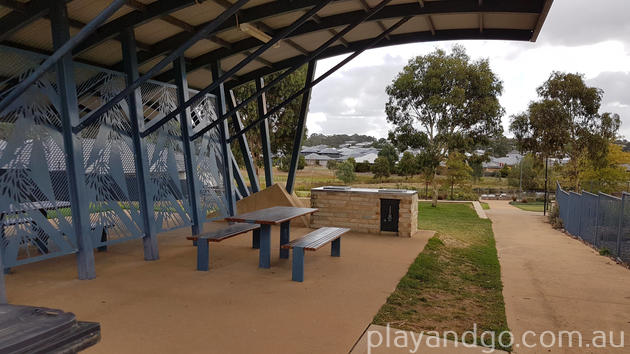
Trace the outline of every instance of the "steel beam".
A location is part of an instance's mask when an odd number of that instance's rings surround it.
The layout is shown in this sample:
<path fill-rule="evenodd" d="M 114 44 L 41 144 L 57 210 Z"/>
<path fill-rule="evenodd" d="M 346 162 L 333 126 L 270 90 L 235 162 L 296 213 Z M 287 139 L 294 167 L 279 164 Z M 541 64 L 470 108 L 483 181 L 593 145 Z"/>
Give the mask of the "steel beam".
<path fill-rule="evenodd" d="M 265 3 L 245 9 L 239 10 L 238 15 L 238 22 L 235 15 L 217 29 L 217 33 L 235 28 L 236 23 L 251 23 L 260 21 L 266 18 L 272 17 L 301 10 L 306 11 L 310 8 L 319 4 L 321 0 L 279 0 Z M 174 48 L 185 42 L 190 35 L 184 31 L 167 38 L 154 45 L 151 52 L 139 54 L 139 59 L 140 63 L 147 62 L 159 56 L 169 52 Z M 255 39 L 251 40 L 258 45 L 248 47 L 251 49 L 260 45 L 260 41 Z M 206 24 L 205 23 L 195 27 L 198 28 Z"/>
<path fill-rule="evenodd" d="M 344 59 L 319 77 L 307 86 L 295 93 L 266 113 L 264 116 L 260 117 L 248 125 L 242 130 L 234 134 L 230 139 L 230 141 L 237 138 L 240 135 L 245 133 L 254 127 L 262 121 L 277 112 L 288 103 L 300 96 L 309 89 L 315 86 L 326 78 L 332 74 L 366 50 L 371 48 L 378 44 L 382 39 L 411 19 L 413 17 L 409 16 L 400 20 L 390 27 L 380 35 L 364 44 L 362 47 L 349 56 Z"/>
<path fill-rule="evenodd" d="M 72 223 L 76 239 L 78 251 L 77 255 L 78 277 L 83 280 L 95 278 L 94 251 L 91 238 L 92 232 L 90 226 L 89 203 L 86 190 L 85 173 L 83 162 L 83 151 L 81 142 L 76 134 L 72 130 L 73 123 L 79 121 L 77 93 L 75 84 L 74 67 L 71 54 L 67 51 L 56 64 L 57 83 L 60 96 L 59 107 L 61 117 L 63 142 L 66 155 L 66 165 L 72 217 Z M 51 26 L 53 37 L 53 45 L 57 53 L 70 41 L 70 31 L 66 6 L 64 0 L 53 0 L 50 8 Z"/>
<path fill-rule="evenodd" d="M 143 132 L 144 137 L 160 126 L 165 123 L 182 110 L 187 108 L 204 95 L 215 90 L 227 80 L 252 61 L 259 57 L 261 54 L 284 38 L 293 31 L 298 28 L 307 21 L 322 8 L 332 0 L 322 0 L 319 4 L 303 15 L 295 21 L 283 31 L 259 48 L 219 77 L 213 77 L 213 82 L 209 85 L 201 90 L 184 105 L 179 107 L 172 112 L 162 118 Z M 203 131 L 204 133 L 220 124 L 224 120 L 222 119 L 209 124 Z M 193 140 L 201 135 L 197 133 L 193 136 Z M 211 66 L 218 61 L 210 63 Z M 225 111 L 222 115 L 224 117 Z"/>
<path fill-rule="evenodd" d="M 226 201 L 227 201 L 228 215 L 231 216 L 236 215 L 236 204 L 235 195 L 233 187 L 233 175 L 230 160 L 231 162 L 231 154 L 230 145 L 228 141 L 229 135 L 229 128 L 226 120 L 223 120 L 219 125 L 221 150 L 222 154 L 222 159 L 224 167 L 224 174 L 223 178 Z M 214 94 L 217 100 L 217 116 L 225 113 L 227 109 L 226 104 L 226 98 L 224 86 L 221 82 L 216 88 Z M 218 80 L 221 76 L 220 62 L 217 61 L 211 64 L 211 71 L 213 80 Z"/>
<path fill-rule="evenodd" d="M 132 84 L 128 86 L 120 92 L 113 98 L 80 122 L 74 127 L 75 131 L 79 131 L 97 119 L 115 105 L 121 100 L 127 97 L 130 93 L 159 72 L 165 67 L 176 59 L 183 56 L 185 51 L 201 39 L 207 36 L 211 33 L 239 9 L 246 4 L 250 0 L 238 0 L 232 7 L 221 14 L 202 28 L 197 32 L 188 38 L 188 40 L 150 69 Z M 169 115 L 171 118 L 182 113 L 182 111 L 188 108 L 191 105 L 189 104 L 182 109 L 176 110 L 175 114 Z M 196 99 L 204 95 L 195 96 Z"/>
<path fill-rule="evenodd" d="M 400 34 L 389 34 L 389 40 L 385 39 L 379 41 L 370 48 L 376 48 L 413 43 L 418 43 L 440 41 L 463 40 L 510 40 L 529 41 L 531 37 L 531 30 L 493 29 L 485 29 L 483 33 L 479 32 L 478 28 L 472 29 L 439 30 L 434 37 L 430 31 L 415 32 Z M 225 84 L 227 88 L 231 89 L 262 76 L 291 68 L 305 60 L 303 55 L 297 55 L 297 56 L 276 62 L 272 68 L 266 67 L 252 71 L 248 73 L 240 75 L 238 79 L 233 79 Z M 347 47 L 340 45 L 332 46 L 325 50 L 322 54 L 317 57 L 318 60 L 355 52 L 366 45 L 370 43 L 373 39 L 366 39 L 353 42 Z"/>
<path fill-rule="evenodd" d="M 540 13 L 542 1 L 520 0 L 509 1 L 493 0 L 481 7 L 476 0 L 451 0 L 447 1 L 430 1 L 424 8 L 412 3 L 391 5 L 385 7 L 368 20 L 378 22 L 396 20 L 406 16 L 429 16 L 434 14 L 473 13 L 482 11 L 486 13 Z M 321 17 L 316 21 L 306 23 L 286 37 L 290 38 L 315 32 L 338 28 L 357 21 L 367 13 L 363 9 L 344 13 Z M 191 65 L 187 70 L 192 71 L 205 67 L 210 61 L 231 56 L 258 47 L 260 42 L 252 37 L 231 43 L 231 48 L 220 48 L 191 59 Z M 285 28 L 280 28 L 275 31 L 281 31 Z"/>
<path fill-rule="evenodd" d="M 236 183 L 237 190 L 241 197 L 246 197 L 250 195 L 246 184 L 237 162 L 230 149 L 230 157 L 232 168 L 233 173 Z"/>
<path fill-rule="evenodd" d="M 256 173 L 256 169 L 245 133 L 238 138 L 239 145 L 244 161 L 253 194 L 260 191 L 260 187 L 258 177 Z M 243 124 L 241 120 L 239 112 L 235 112 L 232 118 L 233 127 L 234 131 L 239 131 L 243 128 Z M 234 93 L 231 89 L 229 92 L 230 96 L 229 102 L 231 107 L 235 107 L 237 105 L 237 101 Z"/>
<path fill-rule="evenodd" d="M 258 90 L 251 96 L 244 100 L 225 115 L 228 116 L 239 109 L 243 108 L 250 102 L 270 89 L 270 88 L 284 79 L 304 65 L 315 60 L 328 48 L 343 37 L 343 36 L 380 11 L 392 0 L 383 0 L 376 6 L 352 23 L 346 26 L 312 52 L 305 56 L 304 56 L 302 60 L 278 76 L 265 87 Z"/>
<path fill-rule="evenodd" d="M 192 129 L 192 122 L 190 114 L 190 110 L 186 109 L 181 112 L 179 119 L 184 157 L 185 168 L 187 181 L 188 195 L 191 208 L 192 234 L 198 236 L 203 229 L 202 221 L 206 218 L 201 215 L 201 204 L 199 196 L 199 184 L 195 170 L 195 157 L 192 152 L 190 136 Z M 177 73 L 175 78 L 177 89 L 178 106 L 189 99 L 189 90 L 186 75 L 185 65 L 183 56 L 178 58 L 173 62 L 173 66 Z"/>
<path fill-rule="evenodd" d="M 273 169 L 271 147 L 270 143 L 269 126 L 268 119 L 265 119 L 260 122 L 260 130 L 264 169 L 265 173 L 265 182 L 267 188 L 273 185 Z M 258 117 L 262 117 L 266 115 L 267 109 L 266 95 L 264 93 L 257 98 L 257 107 Z M 255 79 L 256 91 L 260 91 L 264 86 L 264 80 L 262 77 Z"/>
<path fill-rule="evenodd" d="M 78 33 L 71 38 L 68 38 L 55 47 L 55 51 L 36 69 L 24 80 L 11 91 L 0 103 L 0 113 L 4 111 L 13 101 L 23 93 L 50 69 L 64 58 L 74 48 L 88 36 L 95 31 L 98 26 L 106 20 L 124 4 L 126 0 L 115 0 L 102 11 L 88 24 Z M 63 23 L 69 27 L 67 14 L 67 10 L 64 9 L 63 19 Z M 50 13 L 51 22 L 58 21 L 62 19 L 52 19 L 52 13 Z M 53 28 L 53 39 L 56 35 L 54 32 L 55 28 Z M 61 33 L 60 39 L 66 34 Z M 66 1 L 61 1 L 65 7 Z"/>
<path fill-rule="evenodd" d="M 145 260 L 155 260 L 159 259 L 157 236 L 157 231 L 155 225 L 153 196 L 155 191 L 149 189 L 151 188 L 149 164 L 147 160 L 148 156 L 146 145 L 140 135 L 140 127 L 144 121 L 143 104 L 140 89 L 136 89 L 129 96 L 127 100 L 128 104 L 128 111 L 131 128 L 131 134 L 134 151 L 134 159 L 136 170 L 136 178 L 137 182 L 139 206 L 143 224 L 144 237 L 143 235 L 144 257 Z M 130 28 L 126 28 L 121 33 L 122 51 L 124 60 L 123 64 L 126 77 L 127 86 L 139 77 L 137 58 L 136 55 L 137 51 L 134 31 Z"/>
<path fill-rule="evenodd" d="M 306 125 L 306 116 L 308 112 L 308 107 L 310 100 L 312 88 L 309 88 L 303 93 L 298 122 L 295 133 L 291 158 L 286 186 L 286 189 L 289 194 L 293 193 L 295 181 L 298 165 L 300 152 L 303 140 L 303 137 Z M 312 84 L 315 74 L 316 66 L 316 62 L 314 60 L 308 64 L 307 74 L 305 84 L 305 88 Z"/>

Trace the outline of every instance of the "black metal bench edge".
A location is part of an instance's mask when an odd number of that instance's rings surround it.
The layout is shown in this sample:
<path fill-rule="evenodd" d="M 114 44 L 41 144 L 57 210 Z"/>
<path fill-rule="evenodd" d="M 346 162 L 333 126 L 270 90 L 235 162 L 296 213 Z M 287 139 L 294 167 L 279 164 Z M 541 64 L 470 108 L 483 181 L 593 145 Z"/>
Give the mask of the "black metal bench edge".
<path fill-rule="evenodd" d="M 304 278 L 304 253 L 306 250 L 311 251 L 315 251 L 322 247 L 327 243 L 331 243 L 331 257 L 340 257 L 340 246 L 341 236 L 351 230 L 347 228 L 327 227 L 323 227 L 312 232 L 298 239 L 292 241 L 282 246 L 284 248 L 289 249 L 293 249 L 292 268 L 292 281 L 303 282 Z"/>
<path fill-rule="evenodd" d="M 197 242 L 197 271 L 209 271 L 209 242 L 220 242 L 226 239 L 233 237 L 252 231 L 256 231 L 260 229 L 260 225 L 256 224 L 242 223 L 235 223 L 219 229 L 196 236 L 188 237 L 188 239 L 205 241 L 207 242 Z"/>

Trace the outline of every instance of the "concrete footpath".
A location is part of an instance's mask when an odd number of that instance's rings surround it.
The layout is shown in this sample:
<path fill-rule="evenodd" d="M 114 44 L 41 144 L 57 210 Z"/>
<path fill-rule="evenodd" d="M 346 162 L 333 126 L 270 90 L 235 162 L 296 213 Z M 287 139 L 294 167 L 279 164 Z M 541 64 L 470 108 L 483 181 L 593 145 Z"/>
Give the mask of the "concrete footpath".
<path fill-rule="evenodd" d="M 540 213 L 522 211 L 504 201 L 488 201 L 491 209 L 485 211 L 492 221 L 499 255 L 508 323 L 516 338 L 514 353 L 630 353 L 630 271 L 606 257 L 601 256 L 594 250 L 579 241 L 551 228 Z M 553 338 L 550 334 L 541 335 L 546 331 L 555 331 L 557 344 L 561 335 L 556 335 L 560 331 L 580 331 L 583 339 L 582 349 L 575 348 L 578 343 L 577 337 L 572 338 L 574 348 L 568 348 L 568 336 L 564 337 L 564 347 L 543 348 L 539 345 L 528 349 L 520 341 L 523 335 L 527 333 L 526 344 L 538 343 L 542 340 L 549 344 Z M 620 332 L 625 331 L 625 347 L 620 349 L 610 348 L 593 348 L 603 342 L 595 331 L 605 331 L 609 343 L 611 330 L 614 345 L 621 343 Z"/>

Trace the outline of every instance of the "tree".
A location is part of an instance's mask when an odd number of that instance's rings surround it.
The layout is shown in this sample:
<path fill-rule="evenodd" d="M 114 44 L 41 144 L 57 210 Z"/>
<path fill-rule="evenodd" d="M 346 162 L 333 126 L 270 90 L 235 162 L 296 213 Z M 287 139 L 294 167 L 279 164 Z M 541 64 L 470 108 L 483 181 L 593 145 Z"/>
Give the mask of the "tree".
<path fill-rule="evenodd" d="M 350 184 L 356 180 L 356 176 L 354 171 L 354 167 L 352 163 L 348 161 L 344 161 L 344 162 L 339 164 L 335 172 L 335 176 L 345 184 Z"/>
<path fill-rule="evenodd" d="M 508 186 L 517 187 L 521 186 L 521 172 L 522 174 L 522 188 L 527 191 L 537 190 L 542 188 L 542 180 L 541 180 L 543 164 L 532 154 L 528 154 L 521 160 L 521 169 L 511 169 L 508 175 Z"/>
<path fill-rule="evenodd" d="M 466 163 L 464 155 L 457 152 L 451 152 L 446 163 L 446 172 L 447 180 L 450 186 L 451 190 L 451 199 L 453 199 L 454 186 L 459 185 L 471 179 L 472 168 Z"/>
<path fill-rule="evenodd" d="M 502 178 L 506 178 L 508 175 L 511 169 L 506 165 L 504 165 L 499 171 L 499 177 Z"/>
<path fill-rule="evenodd" d="M 277 112 L 269 117 L 270 143 L 272 154 L 288 156 L 290 160 L 301 104 L 301 96 L 289 103 Z M 270 88 L 265 94 L 268 109 L 275 107 L 296 92 L 303 88 L 306 80 L 306 66 L 303 66 Z M 255 165 L 259 167 L 263 165 L 261 136 L 259 129 L 250 129 L 246 135 Z M 257 103 L 255 99 L 239 111 L 242 122 L 246 126 L 258 118 Z M 255 83 L 251 81 L 232 89 L 239 102 L 253 95 L 256 90 Z M 243 160 L 238 144 L 232 144 L 232 150 L 238 162 Z M 279 76 L 283 72 L 276 72 L 263 77 L 267 84 Z M 305 128 L 304 139 L 307 136 Z"/>
<path fill-rule="evenodd" d="M 298 161 L 298 165 L 297 168 L 298 170 L 302 170 L 304 169 L 306 165 L 306 161 L 304 156 L 300 154 Z"/>
<path fill-rule="evenodd" d="M 376 158 L 373 166 L 372 169 L 374 176 L 374 178 L 377 178 L 382 180 L 383 177 L 389 177 L 391 173 L 389 161 L 384 157 L 379 157 L 377 158 Z"/>
<path fill-rule="evenodd" d="M 574 187 L 576 191 L 580 191 L 580 182 L 581 174 L 589 164 L 604 161 L 610 144 L 615 138 L 620 126 L 620 118 L 617 114 L 607 113 L 599 114 L 603 93 L 602 89 L 586 86 L 583 75 L 554 72 L 544 84 L 537 89 L 540 100 L 536 102 L 532 102 L 527 113 L 514 118 L 510 129 L 521 136 L 525 149 L 540 154 L 544 157 L 569 156 L 569 162 L 563 170 Z"/>
<path fill-rule="evenodd" d="M 357 169 L 356 168 L 357 164 L 356 160 L 352 157 L 350 157 L 346 160 L 351 163 L 353 167 L 353 170 Z"/>
<path fill-rule="evenodd" d="M 333 171 L 336 170 L 339 164 L 340 163 L 336 160 L 328 160 L 327 164 L 326 165 L 328 169 Z"/>
<path fill-rule="evenodd" d="M 378 153 L 378 157 L 383 157 L 387 160 L 389 164 L 389 168 L 390 172 L 394 171 L 399 158 L 398 152 L 395 146 L 388 142 L 387 142 L 380 145 L 380 150 Z"/>
<path fill-rule="evenodd" d="M 411 59 L 386 90 L 389 97 L 386 107 L 387 120 L 395 126 L 394 130 L 389 133 L 390 139 L 399 147 L 423 148 L 426 154 L 430 155 L 430 160 L 438 162 L 437 166 L 432 164 L 433 206 L 437 205 L 438 188 L 435 176 L 438 164 L 445 160 L 450 151 L 470 151 L 475 143 L 487 142 L 488 137 L 496 136 L 502 131 L 500 119 L 504 111 L 498 100 L 503 88 L 501 82 L 492 71 L 487 59 L 472 61 L 461 46 L 454 46 L 450 55 L 440 49 L 429 54 Z"/>
<path fill-rule="evenodd" d="M 398 168 L 399 174 L 406 177 L 415 175 L 415 174 L 419 173 L 419 168 L 418 161 L 415 157 L 411 152 L 406 151 L 403 154 L 398 164 Z"/>
<path fill-rule="evenodd" d="M 626 184 L 630 179 L 627 170 L 623 165 L 630 164 L 630 153 L 622 151 L 622 146 L 614 144 L 610 144 L 607 155 L 604 160 L 596 163 L 589 163 L 586 168 L 582 173 L 581 178 L 584 182 L 586 189 L 593 193 L 602 192 L 611 194 L 620 192 L 625 188 Z"/>

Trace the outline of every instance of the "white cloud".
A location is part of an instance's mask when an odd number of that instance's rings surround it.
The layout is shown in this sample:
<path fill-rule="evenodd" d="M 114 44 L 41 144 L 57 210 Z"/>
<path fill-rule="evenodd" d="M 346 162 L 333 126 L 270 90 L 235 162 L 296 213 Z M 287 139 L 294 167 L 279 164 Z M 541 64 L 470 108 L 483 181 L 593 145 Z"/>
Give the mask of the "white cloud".
<path fill-rule="evenodd" d="M 325 134 L 346 133 L 355 133 L 386 137 L 389 128 L 385 119 L 384 109 L 387 98 L 385 88 L 412 57 L 429 53 L 437 47 L 449 50 L 456 43 L 462 43 L 472 58 L 489 58 L 492 69 L 504 83 L 504 91 L 500 101 L 507 111 L 503 121 L 506 129 L 509 117 L 526 109 L 530 101 L 536 99 L 536 88 L 542 84 L 554 70 L 583 73 L 590 84 L 603 88 L 611 98 L 605 95 L 602 110 L 620 113 L 624 122 L 621 133 L 630 137 L 630 108 L 611 104 L 617 102 L 628 104 L 627 91 L 620 88 L 630 87 L 630 37 L 622 38 L 619 33 L 630 34 L 630 22 L 623 20 L 627 3 L 622 0 L 609 0 L 598 4 L 596 13 L 589 17 L 587 29 L 578 26 L 576 20 L 585 17 L 576 10 L 593 4 L 584 0 L 556 0 L 538 42 L 472 41 L 422 43 L 382 48 L 367 51 L 319 84 L 313 91 L 309 120 L 318 120 L 312 127 Z M 341 56 L 320 61 L 317 68 L 317 75 L 321 75 L 345 57 Z M 593 35 L 583 35 L 590 30 Z M 601 76 L 607 72 L 614 74 Z"/>

